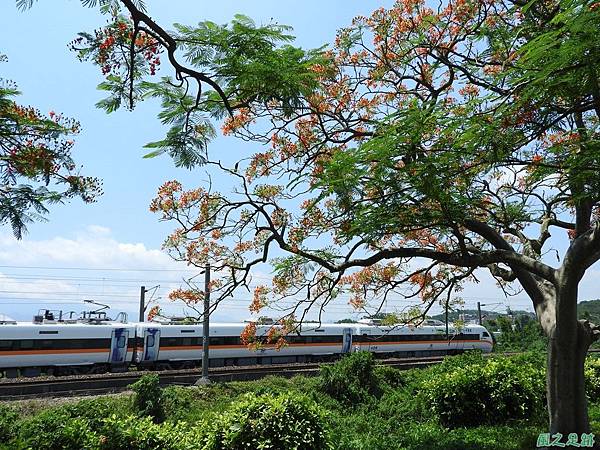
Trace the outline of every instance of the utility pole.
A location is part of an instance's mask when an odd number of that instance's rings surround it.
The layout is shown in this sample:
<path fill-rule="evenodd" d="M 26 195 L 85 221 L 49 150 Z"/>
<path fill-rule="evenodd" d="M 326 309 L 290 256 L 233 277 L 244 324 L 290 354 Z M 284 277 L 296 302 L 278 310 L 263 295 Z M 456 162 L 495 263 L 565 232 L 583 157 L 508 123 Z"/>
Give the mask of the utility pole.
<path fill-rule="evenodd" d="M 480 302 L 477 302 L 478 316 L 478 321 L 479 325 L 482 325 L 482 319 L 481 306 Z"/>
<path fill-rule="evenodd" d="M 203 326 L 203 347 L 202 370 L 202 378 L 205 383 L 209 381 L 208 371 L 209 367 L 209 326 L 210 304 L 210 264 L 207 263 L 205 267 L 205 278 L 204 301 Z"/>
<path fill-rule="evenodd" d="M 139 322 L 144 322 L 145 320 L 145 297 L 146 291 L 145 286 L 141 286 L 140 293 L 139 315 Z"/>
<path fill-rule="evenodd" d="M 449 307 L 448 306 L 448 299 L 445 304 L 445 323 L 446 339 L 449 340 L 449 328 L 448 311 Z"/>

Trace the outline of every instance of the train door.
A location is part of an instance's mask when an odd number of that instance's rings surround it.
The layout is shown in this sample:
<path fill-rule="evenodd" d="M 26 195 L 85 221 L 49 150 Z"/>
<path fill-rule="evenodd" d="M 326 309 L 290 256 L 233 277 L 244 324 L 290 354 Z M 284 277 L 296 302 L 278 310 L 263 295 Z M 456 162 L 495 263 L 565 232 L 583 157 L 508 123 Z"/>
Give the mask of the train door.
<path fill-rule="evenodd" d="M 352 352 L 352 328 L 344 328 L 343 331 L 343 335 L 342 352 L 343 354 Z"/>
<path fill-rule="evenodd" d="M 124 328 L 117 328 L 112 331 L 111 345 L 110 362 L 112 364 L 120 364 L 126 362 L 127 350 L 127 345 L 129 334 L 129 330 Z"/>
<path fill-rule="evenodd" d="M 159 352 L 160 330 L 156 328 L 146 328 L 144 331 L 144 351 L 143 355 L 142 362 L 152 362 L 157 360 Z"/>

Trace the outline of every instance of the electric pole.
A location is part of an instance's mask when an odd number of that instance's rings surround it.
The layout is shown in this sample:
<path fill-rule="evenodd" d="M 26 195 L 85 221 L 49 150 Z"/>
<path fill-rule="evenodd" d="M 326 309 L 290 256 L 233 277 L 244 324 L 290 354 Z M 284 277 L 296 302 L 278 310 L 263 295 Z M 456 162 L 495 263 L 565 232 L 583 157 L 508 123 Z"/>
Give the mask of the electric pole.
<path fill-rule="evenodd" d="M 203 347 L 202 370 L 202 378 L 205 383 L 209 381 L 208 371 L 209 367 L 209 326 L 210 304 L 210 264 L 207 263 L 205 267 L 205 278 L 204 301 L 203 326 Z"/>
<path fill-rule="evenodd" d="M 479 325 L 482 325 L 482 319 L 481 306 L 480 302 L 477 302 L 478 316 L 478 321 Z"/>
<path fill-rule="evenodd" d="M 448 303 L 448 299 L 445 304 L 445 323 L 446 339 L 449 340 L 449 328 L 448 311 L 449 307 Z"/>
<path fill-rule="evenodd" d="M 139 315 L 139 322 L 144 322 L 145 320 L 145 295 L 146 291 L 145 286 L 141 286 L 140 293 Z"/>

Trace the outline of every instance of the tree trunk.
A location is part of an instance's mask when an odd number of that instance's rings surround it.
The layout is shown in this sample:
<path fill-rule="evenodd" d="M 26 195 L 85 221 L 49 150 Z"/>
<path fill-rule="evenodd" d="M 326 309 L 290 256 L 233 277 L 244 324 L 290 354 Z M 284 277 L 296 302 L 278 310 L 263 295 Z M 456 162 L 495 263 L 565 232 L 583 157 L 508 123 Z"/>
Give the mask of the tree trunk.
<path fill-rule="evenodd" d="M 585 389 L 584 363 L 588 348 L 591 342 L 591 336 L 588 329 L 583 324 L 576 320 L 570 323 L 565 323 L 564 318 L 557 316 L 556 328 L 549 339 L 547 377 L 547 399 L 550 422 L 550 430 L 551 434 L 560 433 L 566 438 L 571 433 L 589 433 L 590 429 L 587 411 L 587 401 Z"/>

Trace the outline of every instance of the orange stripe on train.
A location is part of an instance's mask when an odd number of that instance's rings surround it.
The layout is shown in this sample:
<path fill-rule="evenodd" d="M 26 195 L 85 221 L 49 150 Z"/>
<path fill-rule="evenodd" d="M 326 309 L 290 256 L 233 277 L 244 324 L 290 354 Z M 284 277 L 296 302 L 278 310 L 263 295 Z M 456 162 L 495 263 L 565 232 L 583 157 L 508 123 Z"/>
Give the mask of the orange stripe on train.
<path fill-rule="evenodd" d="M 42 350 L 0 351 L 0 356 L 20 355 L 59 354 L 101 353 L 109 353 L 111 349 L 105 348 L 100 349 L 66 349 Z M 437 340 L 435 341 L 416 341 L 396 342 L 380 341 L 358 342 L 352 344 L 360 347 L 383 345 L 429 344 L 462 343 L 481 343 L 493 345 L 487 341 L 473 340 Z M 333 347 L 331 346 L 340 347 L 342 343 L 291 343 L 286 347 L 320 347 L 324 346 Z M 203 347 L 200 345 L 196 346 L 160 346 L 159 350 L 164 351 L 199 350 Z M 210 348 L 215 349 L 247 349 L 246 345 L 211 345 Z M 275 345 L 267 345 L 266 348 L 275 348 Z M 137 352 L 142 352 L 143 348 L 137 348 Z M 128 348 L 128 353 L 132 352 L 133 348 Z"/>

